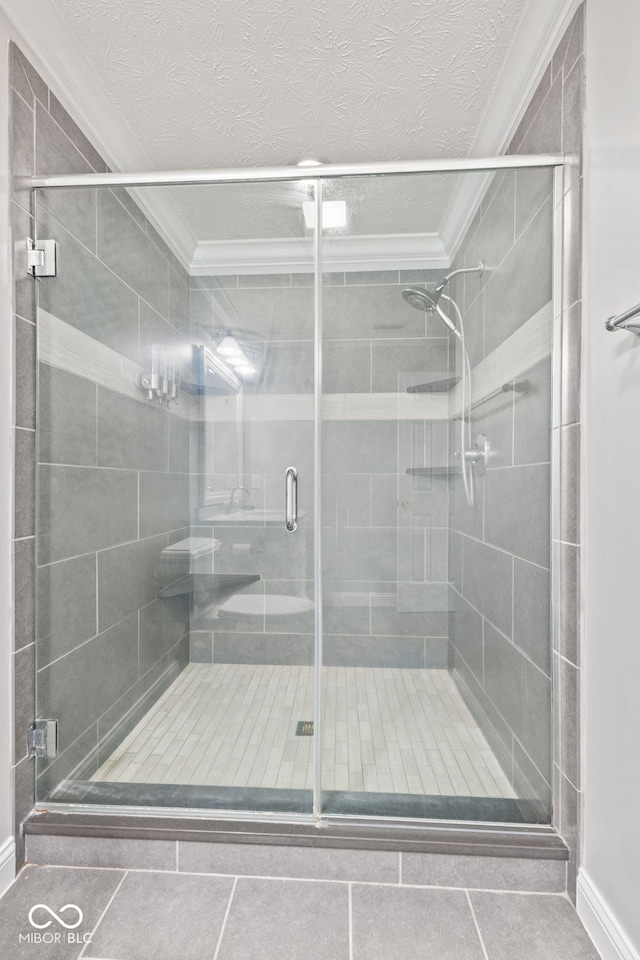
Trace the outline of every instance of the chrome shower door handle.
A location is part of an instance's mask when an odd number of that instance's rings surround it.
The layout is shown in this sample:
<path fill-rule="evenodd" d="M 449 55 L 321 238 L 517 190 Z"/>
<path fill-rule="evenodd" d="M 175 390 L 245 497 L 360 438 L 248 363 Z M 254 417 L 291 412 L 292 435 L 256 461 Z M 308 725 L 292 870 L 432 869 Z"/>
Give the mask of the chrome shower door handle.
<path fill-rule="evenodd" d="M 287 532 L 295 532 L 297 528 L 297 469 L 294 467 L 288 467 L 285 472 L 286 490 L 285 524 Z"/>

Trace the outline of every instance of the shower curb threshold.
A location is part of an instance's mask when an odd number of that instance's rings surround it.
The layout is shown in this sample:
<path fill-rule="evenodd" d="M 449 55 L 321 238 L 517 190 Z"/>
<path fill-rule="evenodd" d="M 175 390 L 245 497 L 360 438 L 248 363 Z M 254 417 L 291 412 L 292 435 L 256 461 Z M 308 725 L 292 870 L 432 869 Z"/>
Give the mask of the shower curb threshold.
<path fill-rule="evenodd" d="M 255 820 L 121 813 L 36 811 L 23 823 L 23 832 L 28 835 L 62 836 L 104 839 L 136 839 L 193 842 L 234 843 L 343 849 L 413 852 L 530 859 L 569 860 L 569 850 L 554 828 L 549 826 L 456 823 L 400 824 L 387 821 L 326 819 L 319 822 Z"/>

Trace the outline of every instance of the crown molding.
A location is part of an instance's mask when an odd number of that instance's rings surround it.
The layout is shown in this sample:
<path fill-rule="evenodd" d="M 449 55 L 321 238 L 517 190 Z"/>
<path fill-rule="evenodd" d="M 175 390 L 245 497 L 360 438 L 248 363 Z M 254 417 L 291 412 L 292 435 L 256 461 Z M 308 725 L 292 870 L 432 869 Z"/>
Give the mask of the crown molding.
<path fill-rule="evenodd" d="M 0 0 L 0 8 L 23 41 L 25 53 L 64 106 L 79 124 L 110 167 L 120 170 L 134 170 L 150 167 L 149 159 L 107 93 L 50 0 Z"/>
<path fill-rule="evenodd" d="M 158 195 L 158 191 L 167 190 L 166 186 L 153 188 L 154 195 L 152 200 L 145 195 L 145 188 L 128 188 L 128 191 L 151 223 L 168 245 L 188 274 L 197 246 L 197 242 L 186 222 L 170 201 L 168 197 L 162 198 Z"/>
<path fill-rule="evenodd" d="M 0 9 L 14 29 L 20 46 L 64 107 L 88 137 L 111 169 L 126 172 L 152 168 L 148 157 L 103 86 L 50 0 L 0 0 Z M 195 239 L 184 220 L 169 202 L 165 202 L 156 195 L 152 200 L 146 198 L 143 191 L 135 191 L 135 200 L 187 270 L 195 248 Z"/>
<path fill-rule="evenodd" d="M 442 244 L 452 262 L 464 239 L 493 178 L 494 174 L 489 172 L 484 172 L 471 176 L 467 174 L 454 192 L 447 210 L 440 233 Z"/>
<path fill-rule="evenodd" d="M 470 151 L 470 156 L 498 156 L 505 152 L 522 119 L 554 52 L 583 0 L 529 0 L 482 117 L 477 134 Z M 476 213 L 492 179 L 493 174 L 485 174 L 483 183 L 476 182 L 474 178 L 465 177 L 452 198 L 440 233 L 445 248 L 453 259 Z"/>
<path fill-rule="evenodd" d="M 505 152 L 511 139 L 523 117 L 529 103 L 540 82 L 554 52 L 583 0 L 529 0 L 496 82 L 493 92 L 482 117 L 477 134 L 470 152 L 471 156 L 499 155 Z"/>
<path fill-rule="evenodd" d="M 322 268 L 335 271 L 422 269 L 448 269 L 450 262 L 439 235 L 434 233 L 421 234 L 360 236 L 335 236 L 324 238 L 322 246 Z M 269 272 L 298 273 L 314 271 L 313 237 L 295 238 L 200 242 L 197 247 L 189 269 L 192 276 L 238 274 L 245 275 Z"/>

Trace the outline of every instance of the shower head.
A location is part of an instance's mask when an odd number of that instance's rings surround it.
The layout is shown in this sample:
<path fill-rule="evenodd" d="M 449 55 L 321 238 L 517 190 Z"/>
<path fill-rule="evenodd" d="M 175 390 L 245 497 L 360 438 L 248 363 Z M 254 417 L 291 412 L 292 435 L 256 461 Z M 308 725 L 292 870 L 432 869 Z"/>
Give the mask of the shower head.
<path fill-rule="evenodd" d="M 478 266 L 469 268 L 460 268 L 449 273 L 431 290 L 410 287 L 402 291 L 403 298 L 415 309 L 425 311 L 436 311 L 447 327 L 462 340 L 462 335 L 453 322 L 443 310 L 439 303 L 440 298 L 443 297 L 443 290 L 454 276 L 461 274 L 474 272 L 481 276 L 484 270 L 484 262 L 480 261 Z M 445 301 L 451 299 L 444 296 Z"/>
<path fill-rule="evenodd" d="M 462 335 L 451 320 L 444 311 L 438 302 L 442 293 L 442 290 L 429 291 L 425 289 L 409 287 L 401 292 L 403 297 L 413 308 L 426 312 L 435 311 L 447 327 L 452 332 L 460 339 L 462 339 Z"/>
<path fill-rule="evenodd" d="M 418 310 L 427 311 L 435 310 L 439 296 L 439 292 L 437 295 L 425 289 L 410 287 L 402 291 L 402 297 L 413 307 Z"/>

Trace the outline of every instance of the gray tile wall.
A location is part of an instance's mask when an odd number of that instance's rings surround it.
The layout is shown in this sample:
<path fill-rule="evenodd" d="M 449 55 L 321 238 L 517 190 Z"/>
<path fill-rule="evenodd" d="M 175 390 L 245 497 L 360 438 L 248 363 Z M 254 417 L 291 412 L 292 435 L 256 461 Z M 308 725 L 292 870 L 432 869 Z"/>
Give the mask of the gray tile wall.
<path fill-rule="evenodd" d="M 187 660 L 188 609 L 184 598 L 158 599 L 159 590 L 180 572 L 160 560 L 161 549 L 189 533 L 188 423 L 166 409 L 160 410 L 53 365 L 39 363 L 39 451 L 36 465 L 36 283 L 26 275 L 26 236 L 53 236 L 59 244 L 59 278 L 37 282 L 40 306 L 117 353 L 140 364 L 148 364 L 150 343 L 177 345 L 189 332 L 189 278 L 126 192 L 84 190 L 39 193 L 37 228 L 33 195 L 22 180 L 32 174 L 105 171 L 107 166 L 15 45 L 11 48 L 12 227 L 15 287 L 16 384 L 14 438 L 16 465 L 15 565 L 15 773 L 17 797 L 17 828 L 34 801 L 34 769 L 26 754 L 26 726 L 38 714 L 59 718 L 61 754 L 53 763 L 38 765 L 40 797 L 78 766 L 88 776 L 131 721 L 137 706 L 148 705 Z M 37 474 L 40 524 L 37 536 L 35 522 Z"/>
<path fill-rule="evenodd" d="M 582 144 L 584 85 L 584 4 L 577 12 L 554 55 L 510 145 L 509 153 L 564 152 L 567 156 L 563 191 L 559 201 L 564 230 L 561 342 L 555 375 L 559 393 L 551 407 L 551 362 L 543 362 L 524 374 L 531 387 L 526 394 L 485 404 L 474 420 L 474 433 L 485 432 L 493 445 L 492 467 L 478 484 L 478 508 L 469 511 L 458 488 L 452 512 L 450 571 L 456 598 L 451 631 L 451 664 L 462 688 L 507 768 L 511 767 L 516 784 L 530 784 L 549 808 L 555 824 L 570 847 L 568 893 L 575 895 L 580 809 L 579 730 L 579 532 L 580 388 Z M 550 297 L 552 261 L 550 243 L 552 210 L 549 173 L 524 171 L 497 175 L 470 230 L 459 259 L 468 267 L 483 257 L 489 266 L 479 285 L 473 275 L 458 284 L 457 292 L 465 306 L 472 365 L 479 361 Z M 550 476 L 548 464 L 552 448 L 555 462 L 553 529 L 549 537 Z M 553 553 L 554 576 L 550 592 L 550 568 Z"/>
<path fill-rule="evenodd" d="M 407 468 L 449 463 L 447 421 L 347 420 L 323 422 L 323 544 L 325 664 L 357 666 L 446 667 L 448 624 L 447 573 L 448 477 L 408 476 Z M 327 394 L 392 394 L 447 374 L 450 347 L 440 322 L 410 308 L 400 295 L 408 283 L 424 283 L 441 277 L 441 271 L 376 271 L 364 273 L 331 273 L 324 276 L 323 391 Z M 313 274 L 272 275 L 192 278 L 192 335 L 204 338 L 231 328 L 258 359 L 261 374 L 247 392 L 255 396 L 312 395 L 314 383 Z M 245 468 L 252 506 L 283 509 L 284 469 L 292 462 L 299 469 L 299 506 L 307 511 L 294 538 L 276 526 L 214 527 L 222 544 L 215 556 L 215 571 L 259 573 L 264 580 L 248 589 L 253 593 L 298 595 L 312 598 L 313 552 L 312 510 L 313 422 L 280 420 L 245 424 Z M 192 658 L 205 661 L 311 663 L 313 612 L 303 617 L 231 617 L 223 613 L 203 628 L 200 623 L 192 635 Z M 224 444 L 224 426 L 215 424 L 214 443 Z M 258 476 L 260 486 L 255 490 L 249 479 Z"/>

